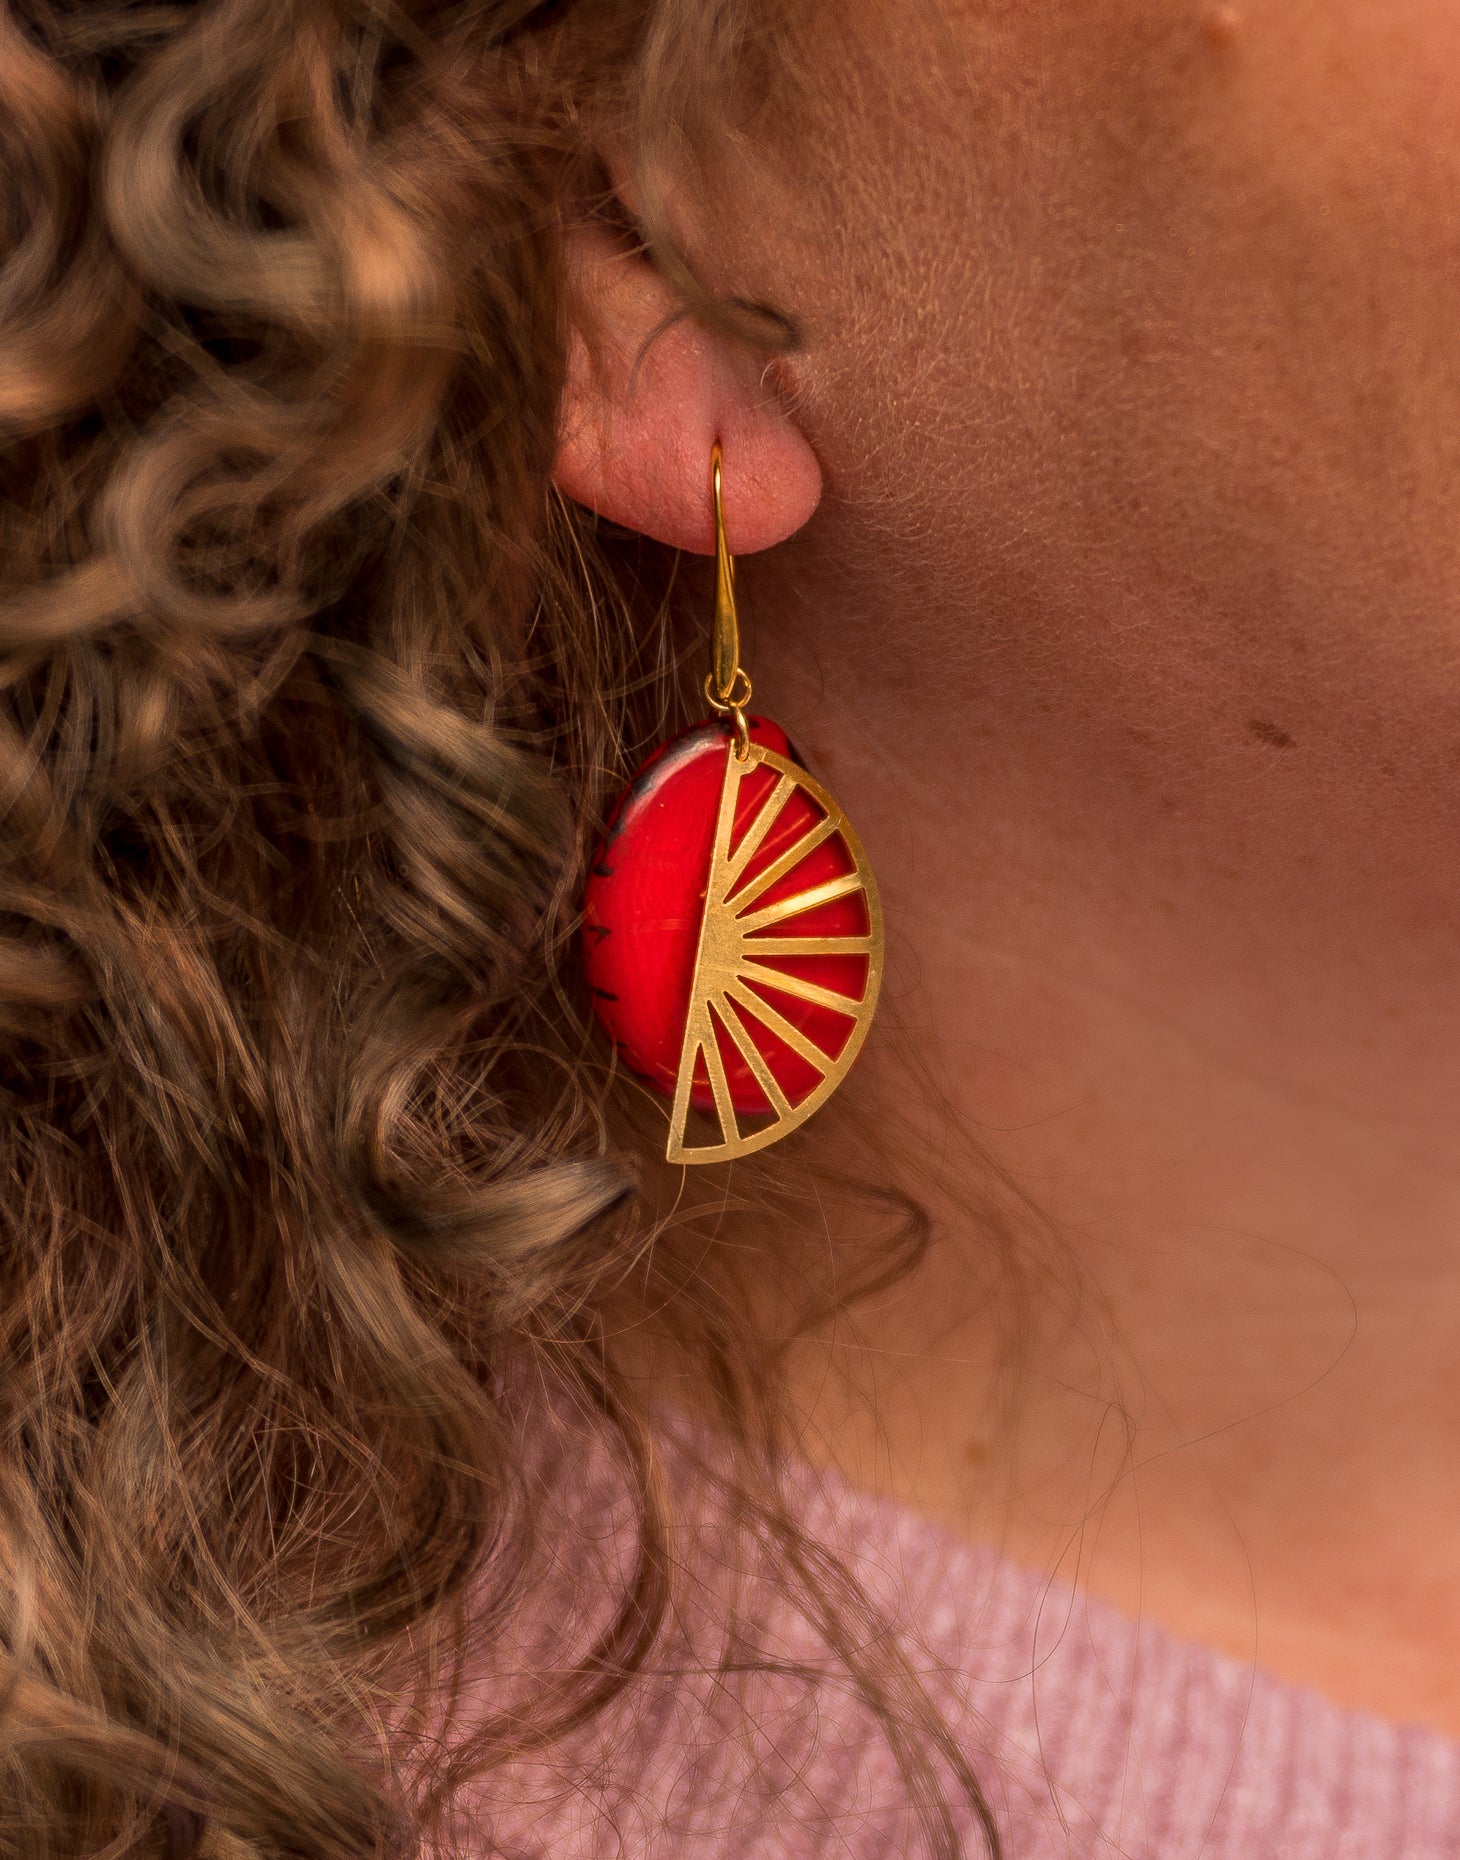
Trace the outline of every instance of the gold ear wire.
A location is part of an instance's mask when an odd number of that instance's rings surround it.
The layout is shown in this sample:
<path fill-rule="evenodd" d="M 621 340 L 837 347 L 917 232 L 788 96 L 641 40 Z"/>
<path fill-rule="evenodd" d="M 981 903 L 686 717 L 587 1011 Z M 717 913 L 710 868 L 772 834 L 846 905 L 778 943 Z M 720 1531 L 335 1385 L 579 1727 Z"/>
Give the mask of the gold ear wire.
<path fill-rule="evenodd" d="M 726 540 L 722 496 L 722 448 L 717 439 L 711 452 L 711 483 L 716 543 L 716 588 L 711 668 L 705 679 L 705 695 L 713 711 L 732 718 L 736 737 L 735 755 L 743 763 L 749 755 L 750 742 L 744 711 L 752 696 L 751 680 L 739 662 L 739 631 L 735 592 L 735 565 Z"/>
<path fill-rule="evenodd" d="M 712 661 L 712 677 L 719 700 L 728 704 L 739 667 L 739 635 L 735 593 L 735 564 L 727 546 L 722 499 L 722 450 L 718 440 L 712 448 L 711 461 L 712 496 L 715 528 L 717 574 Z"/>

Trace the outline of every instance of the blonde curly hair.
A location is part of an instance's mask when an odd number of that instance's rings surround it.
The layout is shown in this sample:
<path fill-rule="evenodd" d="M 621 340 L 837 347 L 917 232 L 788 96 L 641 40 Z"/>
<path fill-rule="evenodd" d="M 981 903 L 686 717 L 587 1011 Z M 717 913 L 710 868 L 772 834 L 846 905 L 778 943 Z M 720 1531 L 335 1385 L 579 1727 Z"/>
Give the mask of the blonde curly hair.
<path fill-rule="evenodd" d="M 650 1311 L 731 1447 L 718 1479 L 848 1666 L 897 1750 L 933 1852 L 956 1851 L 947 1790 L 979 1800 L 975 1779 L 887 1651 L 862 1655 L 856 1589 L 802 1542 L 774 1487 L 778 1350 L 733 1250 L 709 1246 L 709 1215 L 655 1213 L 580 1011 L 568 948 L 579 863 L 606 795 L 678 704 L 667 560 L 566 510 L 548 489 L 564 348 L 563 218 L 602 209 L 591 125 L 610 118 L 662 136 L 685 60 L 729 83 L 747 20 L 719 0 L 196 0 L 17 0 L 0 14 L 0 1090 L 0 1851 L 21 1860 L 195 1852 L 324 1860 L 403 1853 L 438 1833 L 460 1781 L 548 1747 L 624 1695 L 669 1631 L 675 1575 L 652 1397 L 614 1313 Z M 463 1646 L 502 1646 L 535 1590 L 548 1410 L 595 1439 L 631 1496 L 633 1555 L 588 1643 L 561 1647 L 483 1720 L 442 1733 Z M 915 1221 L 868 1270 L 892 1272 L 919 1242 Z"/>

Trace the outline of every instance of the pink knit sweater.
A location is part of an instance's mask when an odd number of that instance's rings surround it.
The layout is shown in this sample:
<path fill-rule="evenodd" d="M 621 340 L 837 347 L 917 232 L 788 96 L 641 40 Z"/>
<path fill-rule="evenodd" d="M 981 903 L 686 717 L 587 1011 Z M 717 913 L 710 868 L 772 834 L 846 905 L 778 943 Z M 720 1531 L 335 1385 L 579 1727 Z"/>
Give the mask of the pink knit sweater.
<path fill-rule="evenodd" d="M 956 1725 L 993 1805 L 1010 1860 L 1424 1860 L 1460 1858 L 1460 1747 L 1432 1733 L 1349 1712 L 1238 1661 L 1177 1640 L 986 1552 L 970 1549 L 908 1512 L 806 1474 L 806 1515 L 814 1533 L 850 1556 L 860 1577 L 901 1625 L 906 1644 Z M 898 1770 L 876 1725 L 842 1687 L 809 1684 L 790 1671 L 721 1712 L 717 1693 L 668 1673 L 598 1745 L 585 1787 L 582 1760 L 515 1776 L 505 1805 L 501 1782 L 468 1812 L 470 1852 L 562 1860 L 908 1860 L 917 1851 Z M 790 1664 L 816 1665 L 798 1629 L 788 1625 L 780 1649 Z M 967 1855 L 986 1852 L 970 1815 L 959 1826 Z"/>
<path fill-rule="evenodd" d="M 1046 1855 L 1129 1856 L 1134 1860 L 1439 1860 L 1460 1857 L 1460 1747 L 1435 1734 L 1337 1708 L 1316 1694 L 1201 1646 L 1191 1645 L 992 1555 L 967 1548 L 898 1508 L 847 1499 L 868 1555 L 906 1584 L 905 1617 L 918 1620 L 925 1646 L 959 1675 L 957 1688 L 983 1722 L 995 1780 L 1004 1773 L 1003 1831 L 1010 1860 L 1046 1860 Z"/>

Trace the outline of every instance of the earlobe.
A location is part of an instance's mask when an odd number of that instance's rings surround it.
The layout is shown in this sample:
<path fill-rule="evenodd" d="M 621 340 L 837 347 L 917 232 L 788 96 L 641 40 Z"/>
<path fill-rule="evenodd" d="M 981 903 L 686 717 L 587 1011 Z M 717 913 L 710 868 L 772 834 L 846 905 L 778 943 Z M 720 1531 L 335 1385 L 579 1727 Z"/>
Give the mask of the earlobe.
<path fill-rule="evenodd" d="M 553 478 L 563 493 L 617 523 L 675 547 L 699 553 L 713 553 L 714 532 L 709 493 L 710 453 L 717 438 L 723 447 L 725 520 L 729 547 L 741 555 L 784 541 L 809 519 L 822 492 L 820 464 L 749 351 L 682 314 L 669 288 L 645 257 L 622 249 L 605 231 L 582 227 L 573 231 L 574 313 Z"/>

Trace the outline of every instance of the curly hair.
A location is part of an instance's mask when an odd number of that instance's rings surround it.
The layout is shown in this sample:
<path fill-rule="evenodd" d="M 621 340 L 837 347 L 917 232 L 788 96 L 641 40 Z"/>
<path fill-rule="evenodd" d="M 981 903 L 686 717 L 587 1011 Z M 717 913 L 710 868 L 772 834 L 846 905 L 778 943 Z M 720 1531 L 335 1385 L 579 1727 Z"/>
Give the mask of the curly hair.
<path fill-rule="evenodd" d="M 548 488 L 564 350 L 563 218 L 594 204 L 593 117 L 661 115 L 674 61 L 734 59 L 746 36 L 736 7 L 693 0 L 195 0 L 16 0 L 0 13 L 0 1674 L 0 1852 L 20 1860 L 153 1854 L 330 1860 L 402 1854 L 439 1833 L 463 1775 L 510 1769 L 593 1722 L 664 1649 L 677 1577 L 652 1383 L 623 1339 L 647 1312 L 730 1445 L 719 1486 L 846 1665 L 896 1748 L 933 1851 L 957 1851 L 948 1787 L 981 1805 L 975 1778 L 890 1652 L 864 1653 L 855 1586 L 801 1538 L 774 1494 L 776 1344 L 736 1250 L 711 1245 L 725 1197 L 664 1215 L 634 1160 L 633 1121 L 584 1025 L 568 947 L 579 865 L 606 795 L 678 704 L 669 562 L 567 510 Z M 542 1578 L 564 1440 L 590 1440 L 629 1497 L 633 1552 L 585 1637 L 576 1623 L 456 1734 L 448 1726 L 468 1642 L 501 1662 Z M 867 1277 L 898 1270 L 919 1242 L 915 1221 L 870 1262 Z"/>

